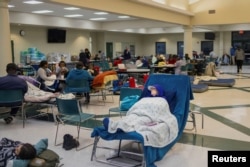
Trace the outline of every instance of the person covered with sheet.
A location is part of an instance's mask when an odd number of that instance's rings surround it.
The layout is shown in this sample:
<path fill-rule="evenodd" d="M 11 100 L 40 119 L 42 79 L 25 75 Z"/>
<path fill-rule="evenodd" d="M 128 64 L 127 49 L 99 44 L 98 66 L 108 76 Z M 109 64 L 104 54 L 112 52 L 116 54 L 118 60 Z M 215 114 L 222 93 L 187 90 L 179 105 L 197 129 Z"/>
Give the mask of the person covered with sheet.
<path fill-rule="evenodd" d="M 131 132 L 135 131 L 142 135 L 144 139 L 144 145 L 147 146 L 159 147 L 163 147 L 170 143 L 177 137 L 178 131 L 178 125 L 177 121 L 175 117 L 171 112 L 168 104 L 164 90 L 160 85 L 153 85 L 148 87 L 148 89 L 151 93 L 147 96 L 142 98 L 131 107 L 127 113 L 125 117 L 118 121 L 114 121 L 108 118 L 104 118 L 103 123 L 104 126 L 109 133 L 115 133 L 120 131 L 127 132 Z"/>

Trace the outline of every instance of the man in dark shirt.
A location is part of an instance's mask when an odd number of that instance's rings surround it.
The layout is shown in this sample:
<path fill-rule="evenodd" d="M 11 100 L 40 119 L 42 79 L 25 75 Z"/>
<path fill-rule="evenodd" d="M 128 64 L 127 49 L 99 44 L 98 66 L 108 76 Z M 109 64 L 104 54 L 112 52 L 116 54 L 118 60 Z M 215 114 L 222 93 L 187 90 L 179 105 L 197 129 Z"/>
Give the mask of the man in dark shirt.
<path fill-rule="evenodd" d="M 6 90 L 21 89 L 23 93 L 23 95 L 27 92 L 28 88 L 26 81 L 25 81 L 17 76 L 17 74 L 16 74 L 18 69 L 17 65 L 13 63 L 9 63 L 8 65 L 7 63 L 6 69 L 7 75 L 2 77 L 0 77 L 0 89 Z M 11 123 L 13 121 L 13 117 L 15 116 L 19 109 L 19 107 L 14 107 L 12 108 L 11 109 L 11 113 L 10 111 L 11 116 L 4 119 L 7 124 Z M 20 105 L 20 103 L 18 104 L 10 104 L 9 103 L 10 107 L 14 105 L 14 106 L 19 105 Z M 1 107 L 1 103 L 0 101 L 0 105 Z M 7 105 L 5 104 L 4 104 L 5 106 Z M 3 107 L 3 104 L 2 105 Z"/>
<path fill-rule="evenodd" d="M 87 49 L 87 52 L 85 48 L 85 53 L 82 49 L 79 55 L 79 61 L 81 61 L 85 67 L 88 67 L 88 64 L 90 59 L 90 55 L 87 53 L 89 53 Z"/>
<path fill-rule="evenodd" d="M 130 60 L 131 59 L 131 55 L 129 50 L 128 49 L 127 47 L 124 51 L 123 56 L 124 60 Z"/>

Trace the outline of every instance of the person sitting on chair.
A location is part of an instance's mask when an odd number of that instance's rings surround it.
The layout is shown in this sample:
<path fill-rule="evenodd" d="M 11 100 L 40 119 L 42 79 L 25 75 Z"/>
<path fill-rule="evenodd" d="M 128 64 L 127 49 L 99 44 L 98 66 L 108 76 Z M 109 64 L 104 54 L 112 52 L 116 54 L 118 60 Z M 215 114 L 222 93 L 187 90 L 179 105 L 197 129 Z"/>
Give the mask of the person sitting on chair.
<path fill-rule="evenodd" d="M 66 63 L 64 61 L 60 61 L 58 64 L 58 67 L 56 69 L 56 74 L 57 78 L 62 78 L 66 77 L 67 74 L 69 70 L 68 69 L 66 66 Z"/>
<path fill-rule="evenodd" d="M 175 139 L 178 133 L 178 124 L 176 118 L 170 111 L 169 105 L 165 95 L 164 89 L 159 85 L 154 85 L 147 87 L 150 93 L 135 103 L 128 111 L 125 117 L 118 121 L 114 121 L 108 118 L 104 118 L 103 121 L 104 128 L 110 133 L 123 132 L 128 133 L 126 132 L 131 132 L 135 131 L 141 134 L 144 138 L 145 145 L 160 147 L 164 146 L 169 143 Z"/>
<path fill-rule="evenodd" d="M 76 65 L 76 68 L 70 71 L 69 72 L 66 79 L 66 85 L 69 80 L 85 79 L 91 81 L 93 80 L 93 76 L 90 75 L 88 71 L 83 69 L 84 65 L 83 63 L 79 61 Z M 89 93 L 84 93 L 85 97 L 86 97 L 85 104 L 88 104 L 90 101 L 90 97 Z"/>
<path fill-rule="evenodd" d="M 18 77 L 16 73 L 18 68 L 16 64 L 12 63 L 8 63 L 10 64 L 7 64 L 6 69 L 7 75 L 3 77 L 0 77 L 0 89 L 9 90 L 18 89 L 22 89 L 23 95 L 27 92 L 28 88 L 27 83 L 22 79 Z M 13 117 L 15 117 L 15 116 L 18 111 L 20 107 L 15 107 L 11 108 L 10 117 L 4 118 L 4 119 L 7 125 L 13 121 Z M 2 104 L 2 106 L 7 106 L 5 105 L 12 107 L 10 106 L 17 106 L 21 105 L 19 102 L 15 104 Z M 1 103 L 0 105 L 1 107 Z"/>
<path fill-rule="evenodd" d="M 36 157 L 36 150 L 33 145 L 32 145 L 28 143 L 23 143 L 19 141 L 14 141 L 10 139 L 6 138 L 2 138 L 0 141 L 0 166 L 5 167 L 8 163 L 10 160 L 19 159 L 27 160 L 32 159 Z"/>
<path fill-rule="evenodd" d="M 40 89 L 44 90 L 45 91 L 54 92 L 58 91 L 59 83 L 56 79 L 56 77 L 51 71 L 48 67 L 48 62 L 45 60 L 44 60 L 40 62 L 38 71 L 37 72 L 37 81 L 41 83 Z"/>

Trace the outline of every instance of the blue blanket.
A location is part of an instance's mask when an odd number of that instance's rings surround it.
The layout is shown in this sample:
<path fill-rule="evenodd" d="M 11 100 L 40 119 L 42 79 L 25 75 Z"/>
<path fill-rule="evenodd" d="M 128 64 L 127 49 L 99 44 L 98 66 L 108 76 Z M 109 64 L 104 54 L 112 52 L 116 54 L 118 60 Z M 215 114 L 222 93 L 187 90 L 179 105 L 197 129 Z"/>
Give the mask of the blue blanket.
<path fill-rule="evenodd" d="M 190 78 L 188 76 L 160 74 L 151 74 L 149 78 L 145 84 L 145 88 L 142 93 L 143 98 L 148 92 L 147 87 L 150 85 L 158 84 L 162 86 L 166 92 L 176 90 L 176 94 L 175 98 L 176 104 L 173 109 L 173 113 L 177 119 L 178 125 L 178 135 L 174 141 L 162 148 L 157 148 L 149 146 L 144 146 L 144 155 L 147 167 L 156 167 L 154 162 L 162 159 L 165 155 L 180 138 L 182 134 L 186 124 L 189 111 L 189 105 L 190 101 L 193 97 L 191 86 Z M 126 133 L 119 131 L 113 134 L 107 132 L 104 127 L 95 127 L 90 137 L 100 136 L 103 140 L 133 140 L 140 141 L 143 145 L 143 137 L 139 133 L 135 132 L 130 132 Z"/>

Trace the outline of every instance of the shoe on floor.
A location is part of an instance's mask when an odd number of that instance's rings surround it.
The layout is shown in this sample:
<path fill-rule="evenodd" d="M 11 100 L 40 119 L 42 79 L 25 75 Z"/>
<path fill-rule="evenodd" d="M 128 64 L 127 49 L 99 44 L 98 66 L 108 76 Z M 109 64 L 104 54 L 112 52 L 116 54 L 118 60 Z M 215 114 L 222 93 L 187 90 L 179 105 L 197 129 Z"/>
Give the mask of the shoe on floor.
<path fill-rule="evenodd" d="M 14 119 L 11 115 L 10 117 L 4 118 L 4 120 L 6 124 L 10 124 L 13 120 Z"/>

